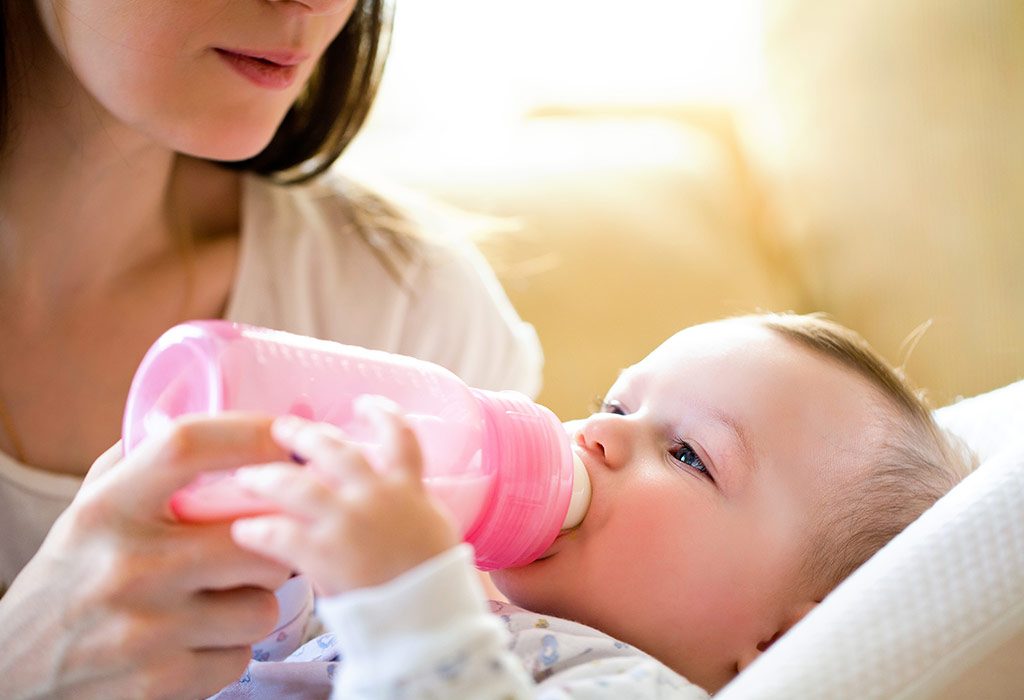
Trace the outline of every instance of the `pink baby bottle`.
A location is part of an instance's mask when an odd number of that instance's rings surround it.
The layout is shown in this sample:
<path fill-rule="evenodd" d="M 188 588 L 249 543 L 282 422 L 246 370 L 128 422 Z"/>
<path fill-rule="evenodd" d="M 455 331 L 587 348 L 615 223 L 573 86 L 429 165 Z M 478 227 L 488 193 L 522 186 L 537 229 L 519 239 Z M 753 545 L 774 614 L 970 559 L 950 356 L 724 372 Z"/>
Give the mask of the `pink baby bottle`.
<path fill-rule="evenodd" d="M 374 459 L 375 433 L 352 409 L 361 395 L 383 396 L 397 404 L 418 436 L 424 457 L 424 486 L 447 505 L 467 541 L 473 544 L 480 569 L 506 568 L 530 563 L 543 554 L 562 530 L 576 526 L 583 519 L 591 497 L 589 479 L 561 424 L 551 411 L 516 392 L 472 389 L 444 367 L 414 358 L 224 321 L 195 321 L 177 325 L 162 335 L 145 356 L 131 384 L 123 425 L 123 445 L 127 454 L 147 436 L 165 430 L 173 419 L 184 414 L 210 414 L 228 410 L 252 410 L 278 415 L 293 414 L 338 425 Z M 211 474 L 176 493 L 170 505 L 181 520 L 207 521 L 268 512 L 268 504 L 243 495 L 226 474 Z"/>

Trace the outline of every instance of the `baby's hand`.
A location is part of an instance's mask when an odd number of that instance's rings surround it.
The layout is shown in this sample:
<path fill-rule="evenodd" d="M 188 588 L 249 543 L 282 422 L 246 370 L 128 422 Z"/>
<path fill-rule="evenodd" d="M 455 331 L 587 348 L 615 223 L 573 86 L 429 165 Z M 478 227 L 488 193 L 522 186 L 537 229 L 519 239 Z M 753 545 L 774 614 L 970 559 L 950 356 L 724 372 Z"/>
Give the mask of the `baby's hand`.
<path fill-rule="evenodd" d="M 379 469 L 372 468 L 359 448 L 347 442 L 342 431 L 334 426 L 288 416 L 277 419 L 271 429 L 276 442 L 308 463 L 304 468 L 293 464 L 272 464 L 242 469 L 235 474 L 245 488 L 277 505 L 279 513 L 234 521 L 231 535 L 239 545 L 286 564 L 309 576 L 322 595 L 332 595 L 385 582 L 455 545 L 460 539 L 446 511 L 425 490 L 421 482 L 422 458 L 417 439 L 405 420 L 393 408 L 363 404 L 362 412 L 376 426 L 384 454 Z"/>

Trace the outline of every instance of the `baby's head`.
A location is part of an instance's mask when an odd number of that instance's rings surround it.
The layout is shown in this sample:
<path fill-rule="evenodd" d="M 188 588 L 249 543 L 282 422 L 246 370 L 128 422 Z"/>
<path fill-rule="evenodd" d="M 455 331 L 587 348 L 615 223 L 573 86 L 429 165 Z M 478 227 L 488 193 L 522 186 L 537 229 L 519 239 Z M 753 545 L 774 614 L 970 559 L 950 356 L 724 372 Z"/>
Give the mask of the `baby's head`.
<path fill-rule="evenodd" d="M 590 511 L 580 527 L 561 536 L 543 559 L 527 566 L 492 573 L 496 584 L 515 603 L 532 610 L 584 622 L 652 654 L 697 684 L 716 691 L 803 616 L 833 588 L 957 482 L 969 469 L 968 459 L 934 423 L 930 411 L 900 377 L 852 331 L 816 316 L 760 315 L 695 326 L 678 333 L 637 364 L 623 371 L 605 398 L 601 411 L 574 425 L 576 449 L 590 473 L 594 491 Z"/>

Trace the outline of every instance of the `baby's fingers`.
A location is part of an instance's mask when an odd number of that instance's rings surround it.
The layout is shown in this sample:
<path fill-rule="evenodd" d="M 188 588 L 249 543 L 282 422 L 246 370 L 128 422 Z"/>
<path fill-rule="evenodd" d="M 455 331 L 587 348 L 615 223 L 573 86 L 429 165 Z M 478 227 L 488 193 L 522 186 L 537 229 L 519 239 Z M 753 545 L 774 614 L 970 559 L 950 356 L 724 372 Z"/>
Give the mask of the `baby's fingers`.
<path fill-rule="evenodd" d="M 308 538 L 305 527 L 287 515 L 266 515 L 257 517 L 238 519 L 231 524 L 231 538 L 241 547 L 249 550 L 297 570 L 305 570 L 305 563 L 302 555 L 308 545 Z"/>
<path fill-rule="evenodd" d="M 402 478 L 419 483 L 423 472 L 423 457 L 418 439 L 407 421 L 394 403 L 382 397 L 364 396 L 355 401 L 355 410 L 365 417 L 375 428 L 378 441 L 382 444 L 383 471 Z"/>
<path fill-rule="evenodd" d="M 313 422 L 291 415 L 276 418 L 270 429 L 276 442 L 302 460 L 309 463 L 319 471 L 330 475 L 340 483 L 360 481 L 373 476 L 373 471 L 359 447 L 347 440 L 344 432 L 336 426 L 330 424 Z"/>
<path fill-rule="evenodd" d="M 247 491 L 274 504 L 281 511 L 304 521 L 328 517 L 338 509 L 338 499 L 334 491 L 313 471 L 307 468 L 283 463 L 272 463 L 266 465 L 247 467 L 237 470 L 232 477 Z"/>

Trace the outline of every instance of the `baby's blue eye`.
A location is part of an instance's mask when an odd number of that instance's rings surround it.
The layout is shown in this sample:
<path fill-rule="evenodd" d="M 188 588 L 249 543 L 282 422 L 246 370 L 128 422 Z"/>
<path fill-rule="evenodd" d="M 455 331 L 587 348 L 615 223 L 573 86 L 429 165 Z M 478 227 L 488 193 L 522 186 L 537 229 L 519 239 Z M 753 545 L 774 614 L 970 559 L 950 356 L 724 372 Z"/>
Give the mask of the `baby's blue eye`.
<path fill-rule="evenodd" d="M 670 454 L 674 459 L 689 466 L 699 472 L 710 476 L 710 473 L 690 444 L 681 440 L 676 440 Z"/>

